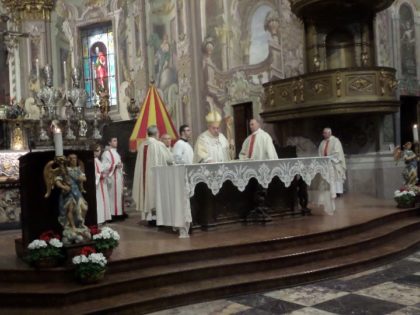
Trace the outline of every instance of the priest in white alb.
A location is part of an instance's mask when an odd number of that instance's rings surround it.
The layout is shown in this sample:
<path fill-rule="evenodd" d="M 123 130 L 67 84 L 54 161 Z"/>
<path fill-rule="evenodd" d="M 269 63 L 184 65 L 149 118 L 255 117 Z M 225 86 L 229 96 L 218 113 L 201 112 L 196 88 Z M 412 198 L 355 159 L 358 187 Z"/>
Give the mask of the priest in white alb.
<path fill-rule="evenodd" d="M 332 130 L 329 128 L 324 128 L 322 136 L 323 135 L 324 140 L 321 143 L 319 147 L 319 156 L 330 157 L 333 164 L 335 176 L 335 192 L 339 195 L 343 194 L 343 186 L 346 179 L 346 165 L 345 158 L 341 142 L 338 138 L 332 135 Z"/>
<path fill-rule="evenodd" d="M 194 163 L 209 163 L 226 162 L 230 160 L 229 148 L 229 144 L 227 139 L 220 131 L 220 126 L 222 119 L 221 115 L 215 110 L 213 110 L 206 116 L 206 120 L 208 129 L 199 136 L 196 142 L 194 150 Z"/>
<path fill-rule="evenodd" d="M 140 144 L 137 150 L 137 157 L 135 167 L 132 196 L 136 205 L 136 210 L 141 212 L 141 218 L 148 221 L 150 225 L 154 225 L 156 221 L 156 211 L 155 188 L 155 179 L 153 171 L 153 167 L 158 166 L 163 166 L 173 164 L 173 160 L 172 155 L 168 148 L 159 140 L 159 134 L 157 126 L 151 124 L 147 130 L 148 138 Z"/>
<path fill-rule="evenodd" d="M 189 141 L 191 138 L 191 133 L 192 135 L 191 128 L 185 124 L 180 126 L 179 130 L 180 138 L 175 144 L 172 151 L 174 158 L 175 164 L 193 164 L 193 149 Z"/>
<path fill-rule="evenodd" d="M 109 196 L 110 207 L 111 213 L 113 219 L 123 219 L 127 216 L 124 211 L 123 196 L 123 165 L 121 159 L 121 157 L 117 151 L 118 143 L 117 137 L 110 137 L 108 143 L 108 149 L 103 152 L 102 157 L 102 162 L 104 169 L 104 174 L 107 180 Z"/>
<path fill-rule="evenodd" d="M 105 181 L 104 171 L 104 167 L 102 163 L 99 158 L 101 153 L 101 147 L 98 143 L 94 148 L 95 175 L 96 191 L 96 199 L 97 207 L 96 205 L 97 213 L 97 224 L 102 224 L 106 222 L 111 220 L 110 204 L 109 200 L 109 196 L 107 184 Z"/>
<path fill-rule="evenodd" d="M 239 156 L 239 160 L 271 160 L 278 159 L 277 153 L 274 146 L 273 141 L 271 137 L 268 133 L 261 129 L 259 121 L 255 119 L 251 119 L 249 125 L 252 134 L 247 137 L 242 146 Z"/>

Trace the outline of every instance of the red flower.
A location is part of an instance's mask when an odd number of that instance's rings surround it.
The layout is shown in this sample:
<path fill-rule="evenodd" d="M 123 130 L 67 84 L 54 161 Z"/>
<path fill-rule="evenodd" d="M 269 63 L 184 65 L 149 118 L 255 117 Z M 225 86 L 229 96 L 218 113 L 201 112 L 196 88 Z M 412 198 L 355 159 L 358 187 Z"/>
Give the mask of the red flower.
<path fill-rule="evenodd" d="M 52 238 L 56 238 L 60 240 L 61 239 L 59 235 L 55 233 L 54 232 L 53 230 L 49 230 L 42 233 L 39 238 L 41 240 L 43 240 L 47 242 L 51 240 Z"/>
<path fill-rule="evenodd" d="M 92 225 L 94 226 L 89 226 L 90 231 L 91 235 L 95 235 L 100 233 L 101 231 L 101 229 L 96 225 Z"/>
<path fill-rule="evenodd" d="M 87 246 L 86 246 L 82 248 L 80 253 L 81 255 L 88 256 L 93 253 L 96 253 L 96 251 L 93 247 Z"/>

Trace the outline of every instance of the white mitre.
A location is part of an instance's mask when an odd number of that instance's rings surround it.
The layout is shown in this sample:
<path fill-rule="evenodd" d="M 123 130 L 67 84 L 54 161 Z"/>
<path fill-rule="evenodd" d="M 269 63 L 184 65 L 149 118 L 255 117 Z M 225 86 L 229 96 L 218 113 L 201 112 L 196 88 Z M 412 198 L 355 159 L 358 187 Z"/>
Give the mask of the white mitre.
<path fill-rule="evenodd" d="M 213 110 L 209 112 L 205 118 L 207 123 L 207 124 L 220 125 L 222 118 L 220 114 L 217 110 Z"/>

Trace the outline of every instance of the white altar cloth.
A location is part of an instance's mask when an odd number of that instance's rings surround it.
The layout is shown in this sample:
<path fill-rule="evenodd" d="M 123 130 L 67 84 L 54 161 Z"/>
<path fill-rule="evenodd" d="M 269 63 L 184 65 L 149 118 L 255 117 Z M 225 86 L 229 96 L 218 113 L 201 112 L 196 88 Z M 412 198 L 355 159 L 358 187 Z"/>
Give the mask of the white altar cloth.
<path fill-rule="evenodd" d="M 215 196 L 220 191 L 225 181 L 231 181 L 233 185 L 237 187 L 240 192 L 244 191 L 251 178 L 255 178 L 262 187 L 267 188 L 274 177 L 278 177 L 288 188 L 297 174 L 301 177 L 309 187 L 318 173 L 320 177 L 315 187 L 311 187 L 312 202 L 324 206 L 325 213 L 332 214 L 335 209 L 335 185 L 331 184 L 335 182 L 333 166 L 329 157 L 309 157 L 305 158 L 282 159 L 265 161 L 233 161 L 225 163 L 219 163 L 161 166 L 153 168 L 155 175 L 156 206 L 157 226 L 171 226 L 180 230 L 180 237 L 188 237 L 189 228 L 192 221 L 190 198 L 194 196 L 196 184 L 205 183 Z"/>

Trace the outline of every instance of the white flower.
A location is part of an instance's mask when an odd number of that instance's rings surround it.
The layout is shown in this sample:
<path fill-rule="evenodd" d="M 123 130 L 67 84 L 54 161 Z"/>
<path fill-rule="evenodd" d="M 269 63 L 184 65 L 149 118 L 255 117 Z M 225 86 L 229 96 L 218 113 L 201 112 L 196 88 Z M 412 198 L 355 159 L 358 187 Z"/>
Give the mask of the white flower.
<path fill-rule="evenodd" d="M 84 256 L 86 255 L 81 255 L 81 262 L 84 263 L 88 263 L 89 261 L 88 257 Z"/>
<path fill-rule="evenodd" d="M 77 264 L 76 265 L 81 263 L 81 257 L 80 255 L 78 256 L 73 257 L 72 262 L 73 264 Z"/>
<path fill-rule="evenodd" d="M 63 244 L 59 239 L 55 238 L 51 238 L 53 239 L 50 239 L 49 244 L 54 247 L 59 248 L 63 247 Z"/>
<path fill-rule="evenodd" d="M 33 241 L 28 245 L 28 249 L 34 250 L 35 249 L 45 248 L 49 245 L 43 240 L 39 240 L 37 239 Z"/>
<path fill-rule="evenodd" d="M 89 255 L 89 260 L 90 262 L 98 264 L 103 267 L 107 264 L 107 260 L 106 259 L 102 253 L 93 253 Z"/>
<path fill-rule="evenodd" d="M 110 239 L 117 240 L 117 242 L 120 238 L 119 233 L 114 230 L 108 227 L 103 227 L 105 228 L 102 228 L 101 232 L 95 235 L 93 235 L 93 240 L 104 239 Z"/>

